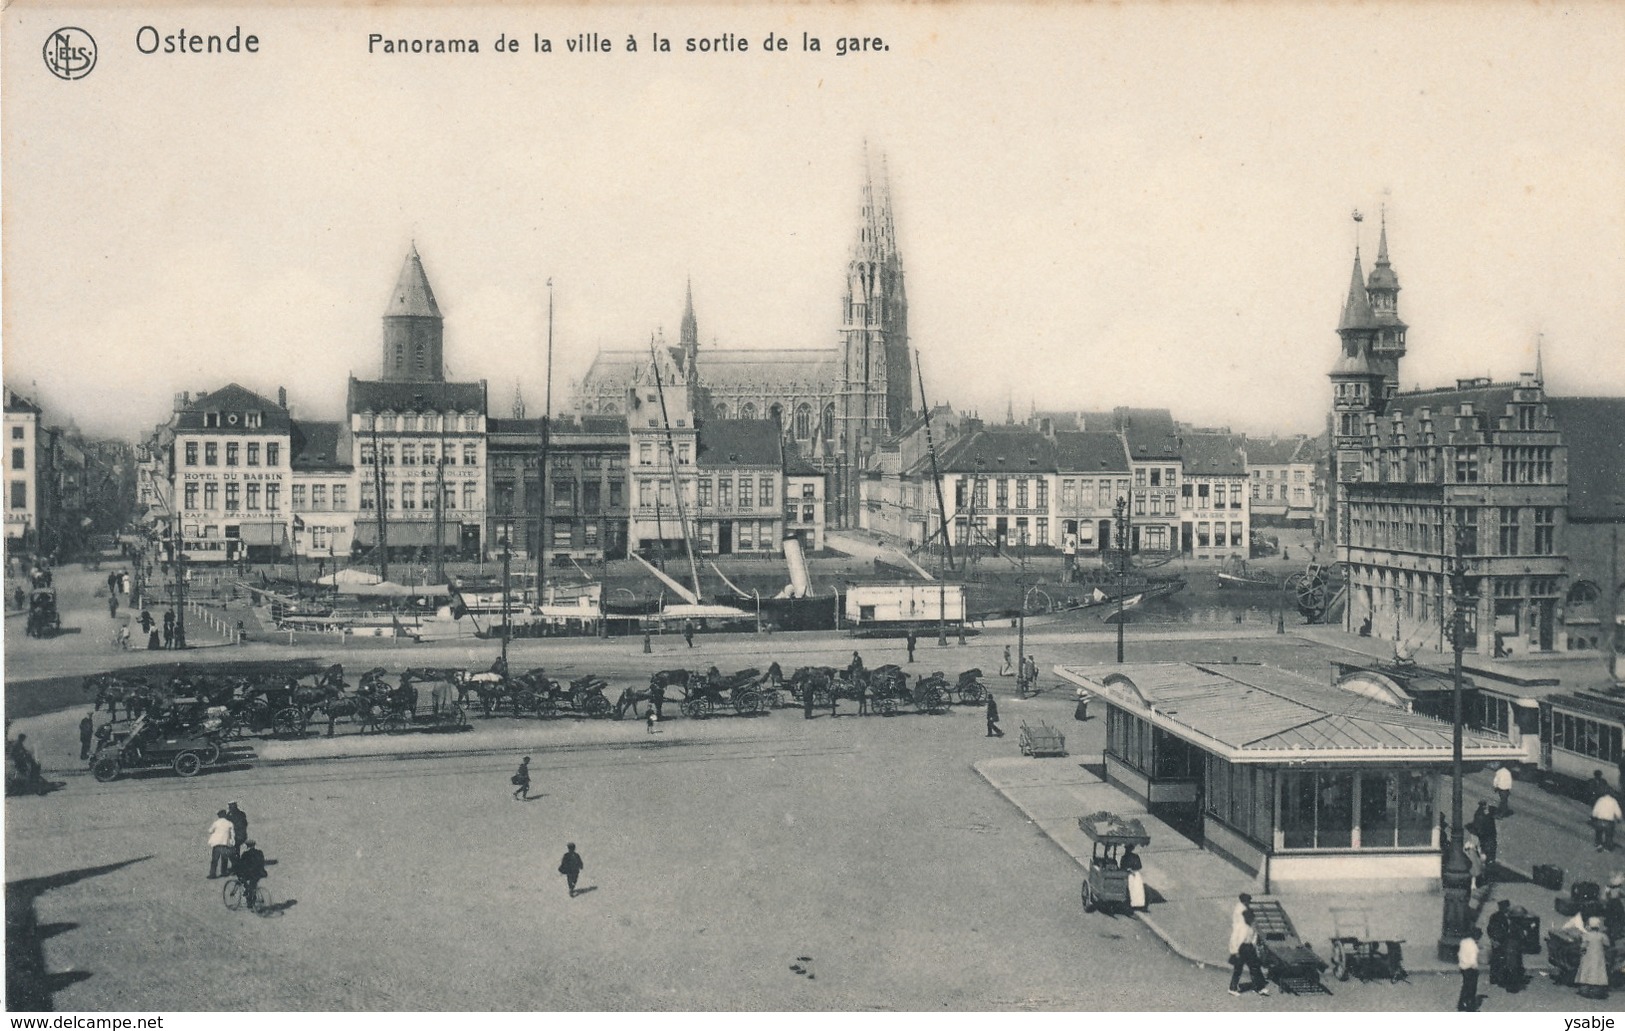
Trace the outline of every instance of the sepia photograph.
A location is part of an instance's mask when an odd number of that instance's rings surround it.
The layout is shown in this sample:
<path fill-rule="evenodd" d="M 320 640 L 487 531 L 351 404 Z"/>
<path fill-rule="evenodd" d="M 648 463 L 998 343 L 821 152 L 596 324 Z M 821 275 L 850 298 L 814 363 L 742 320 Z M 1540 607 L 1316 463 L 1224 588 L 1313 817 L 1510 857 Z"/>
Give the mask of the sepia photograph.
<path fill-rule="evenodd" d="M 84 3 L 14 0 L 0 36 L 0 336 L 4 399 L 5 1010 L 128 1020 L 11 1026 L 155 1028 L 292 1011 L 385 1028 L 408 1013 L 571 1014 L 596 1026 L 671 1015 L 947 1014 L 1191 1013 L 1226 1027 L 1454 1011 L 1603 1029 L 1625 979 L 1625 6 L 1605 3 L 512 2 Z"/>

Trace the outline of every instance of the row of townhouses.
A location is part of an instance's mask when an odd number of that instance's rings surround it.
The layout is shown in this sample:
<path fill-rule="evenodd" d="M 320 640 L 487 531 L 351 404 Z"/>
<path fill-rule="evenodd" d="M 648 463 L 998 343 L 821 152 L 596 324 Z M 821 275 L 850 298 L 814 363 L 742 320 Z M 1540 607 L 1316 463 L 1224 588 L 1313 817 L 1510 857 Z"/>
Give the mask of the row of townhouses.
<path fill-rule="evenodd" d="M 71 420 L 66 426 L 45 425 L 43 407 L 10 389 L 5 391 L 4 412 L 6 451 L 4 514 L 4 536 L 8 546 L 17 545 L 44 555 L 64 558 L 82 553 L 94 535 L 115 534 L 129 516 L 135 473 L 134 449 L 125 441 L 87 438 Z"/>
<path fill-rule="evenodd" d="M 686 535 L 703 555 L 778 554 L 789 536 L 813 551 L 824 547 L 825 477 L 791 446 L 775 420 L 717 418 L 705 388 L 683 369 L 677 349 L 652 351 L 625 402 L 626 414 L 551 419 L 493 417 L 486 382 L 448 382 L 443 375 L 443 318 L 415 248 L 408 256 L 385 312 L 379 379 L 349 378 L 342 422 L 295 418 L 283 390 L 273 400 L 236 384 L 176 399 L 172 415 L 140 447 L 138 495 L 157 534 L 194 562 L 255 562 L 297 557 L 340 565 L 363 556 L 460 559 L 492 557 L 506 546 L 521 560 L 549 554 L 557 561 L 594 562 L 632 552 L 681 552 Z"/>

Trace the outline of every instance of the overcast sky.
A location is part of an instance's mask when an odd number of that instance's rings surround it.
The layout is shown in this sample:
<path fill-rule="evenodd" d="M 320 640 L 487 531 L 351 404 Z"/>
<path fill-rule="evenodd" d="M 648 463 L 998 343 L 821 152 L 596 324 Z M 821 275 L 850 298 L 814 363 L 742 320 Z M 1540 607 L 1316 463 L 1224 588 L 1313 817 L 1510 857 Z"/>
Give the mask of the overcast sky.
<path fill-rule="evenodd" d="M 40 396 L 53 420 L 126 435 L 166 419 L 173 393 L 238 383 L 270 394 L 286 385 L 299 415 L 338 417 L 347 374 L 377 374 L 381 311 L 414 238 L 446 318 L 446 363 L 455 377 L 489 380 L 494 412 L 506 415 L 517 382 L 533 415 L 542 408 L 548 277 L 555 283 L 556 407 L 599 347 L 643 347 L 658 328 L 675 343 L 686 277 L 692 276 L 702 347 L 822 347 L 836 344 L 844 266 L 855 230 L 865 139 L 889 161 L 914 334 L 931 398 L 991 416 L 1030 408 L 1170 407 L 1180 419 L 1253 431 L 1320 431 L 1360 210 L 1368 272 L 1383 204 L 1410 337 L 1404 387 L 1533 369 L 1536 334 L 1544 333 L 1547 382 L 1556 392 L 1625 394 L 1625 4 L 1487 5 L 980 7 L 317 9 L 265 12 L 38 9 L 18 2 L 4 12 L 4 367 L 7 386 Z M 259 35 L 255 56 L 140 55 L 135 37 L 140 26 Z M 72 83 L 48 75 L 40 46 L 59 24 L 83 26 L 99 43 L 95 71 Z M 481 54 L 369 56 L 368 33 L 391 37 L 475 37 Z M 529 53 L 532 32 L 554 40 L 593 30 L 614 41 L 613 54 Z M 734 32 L 751 41 L 748 53 L 683 54 L 684 38 Z M 887 52 L 840 57 L 828 52 L 839 34 L 881 35 Z M 790 35 L 790 53 L 761 52 L 768 30 Z M 519 55 L 491 51 L 499 31 L 526 41 Z M 648 53 L 652 31 L 675 39 L 674 54 Z M 825 54 L 799 53 L 803 30 L 824 39 Z"/>

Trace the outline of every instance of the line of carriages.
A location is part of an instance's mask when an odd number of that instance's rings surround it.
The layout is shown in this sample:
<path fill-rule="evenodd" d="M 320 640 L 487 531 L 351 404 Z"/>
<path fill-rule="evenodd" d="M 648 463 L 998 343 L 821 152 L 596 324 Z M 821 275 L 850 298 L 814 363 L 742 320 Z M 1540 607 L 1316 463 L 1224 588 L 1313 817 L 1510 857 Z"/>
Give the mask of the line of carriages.
<path fill-rule="evenodd" d="M 611 719 L 638 718 L 644 704 L 665 714 L 668 700 L 687 718 L 703 719 L 726 714 L 753 716 L 790 705 L 832 709 L 844 700 L 858 705 L 858 714 L 943 713 L 953 704 L 984 704 L 988 694 L 979 669 L 966 670 L 953 682 L 941 671 L 914 678 L 893 664 L 872 670 L 801 667 L 786 677 L 776 662 L 765 672 L 752 668 L 725 674 L 713 666 L 709 670 L 669 669 L 653 673 L 647 688 L 626 687 L 613 703 L 608 696 L 609 680 L 594 674 L 559 681 L 540 668 L 510 675 L 499 662 L 485 671 L 435 667 L 409 667 L 396 675 L 379 666 L 363 672 L 352 690 L 341 665 L 323 666 L 311 660 L 202 664 L 175 663 L 125 669 L 86 677 L 83 687 L 108 718 L 96 731 L 90 767 L 97 780 L 110 781 L 131 770 L 171 767 L 179 776 L 194 776 L 205 767 L 244 758 L 244 739 L 256 737 L 296 738 L 316 734 L 468 730 L 471 717 Z"/>

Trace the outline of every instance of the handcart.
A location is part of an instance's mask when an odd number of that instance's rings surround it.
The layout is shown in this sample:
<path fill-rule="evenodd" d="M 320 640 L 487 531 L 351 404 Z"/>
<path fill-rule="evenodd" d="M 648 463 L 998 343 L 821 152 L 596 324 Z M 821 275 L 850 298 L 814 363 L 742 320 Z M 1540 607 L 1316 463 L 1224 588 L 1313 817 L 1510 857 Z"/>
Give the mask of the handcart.
<path fill-rule="evenodd" d="M 1299 935 L 1279 901 L 1255 898 L 1250 904 L 1258 937 L 1258 953 L 1269 978 L 1275 981 L 1286 993 L 1295 994 L 1320 992 L 1330 995 L 1330 991 L 1321 981 L 1321 974 L 1328 966 Z"/>
<path fill-rule="evenodd" d="M 1333 923 L 1333 936 L 1331 940 L 1330 967 L 1332 973 L 1339 981 L 1346 981 L 1352 976 L 1364 982 L 1382 979 L 1394 984 L 1409 979 L 1403 963 L 1403 939 L 1376 938 L 1371 934 L 1368 910 L 1362 907 L 1330 907 Z"/>
<path fill-rule="evenodd" d="M 1110 812 L 1102 811 L 1079 818 L 1079 827 L 1093 843 L 1090 863 L 1082 885 L 1082 903 L 1085 913 L 1113 905 L 1130 912 L 1129 871 L 1121 868 L 1119 850 L 1128 845 L 1143 847 L 1149 844 L 1150 838 L 1139 820 L 1122 818 Z"/>
<path fill-rule="evenodd" d="M 1040 720 L 1037 727 L 1031 727 L 1024 720 L 1020 728 L 1020 750 L 1023 755 L 1034 757 L 1063 757 L 1067 755 L 1064 735 L 1046 722 Z"/>

